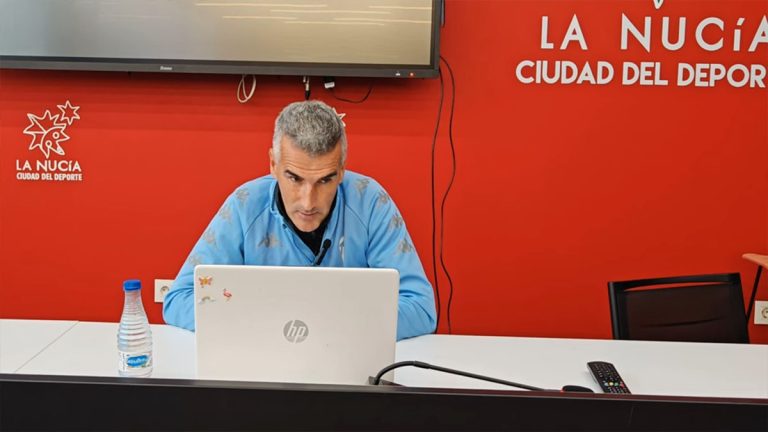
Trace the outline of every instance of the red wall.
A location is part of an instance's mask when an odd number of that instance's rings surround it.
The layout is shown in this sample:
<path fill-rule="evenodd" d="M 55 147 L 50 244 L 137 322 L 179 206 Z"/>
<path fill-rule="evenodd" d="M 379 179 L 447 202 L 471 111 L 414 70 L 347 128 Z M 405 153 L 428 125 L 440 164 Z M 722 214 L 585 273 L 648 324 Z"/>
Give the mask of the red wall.
<path fill-rule="evenodd" d="M 620 67 L 622 61 L 660 61 L 673 79 L 676 62 L 767 64 L 768 49 L 707 52 L 690 42 L 678 52 L 664 51 L 656 39 L 650 54 L 632 43 L 626 52 L 618 48 L 622 12 L 638 23 L 651 15 L 657 36 L 661 16 L 686 16 L 692 26 L 708 15 L 722 17 L 731 32 L 738 17 L 747 17 L 742 36 L 748 46 L 761 17 L 768 12 L 765 1 L 668 1 L 658 12 L 651 1 L 448 1 L 442 51 L 454 70 L 457 81 L 454 134 L 458 166 L 455 185 L 446 205 L 444 258 L 454 280 L 452 331 L 467 334 L 609 338 L 610 326 L 606 281 L 678 274 L 740 271 L 748 295 L 755 269 L 739 257 L 746 252 L 768 253 L 768 92 L 764 89 L 730 87 L 625 86 L 616 81 L 604 86 L 523 84 L 515 78 L 515 67 L 523 59 L 590 61 L 607 60 Z M 117 321 L 122 307 L 121 280 L 138 276 L 149 286 L 154 278 L 172 278 L 225 196 L 240 183 L 267 172 L 273 119 L 283 105 L 304 97 L 299 78 L 261 76 L 253 101 L 241 105 L 234 99 L 238 76 L 221 76 L 0 70 L 0 317 Z M 361 106 L 336 101 L 317 84 L 313 94 L 345 112 L 351 144 L 348 168 L 374 176 L 390 190 L 404 216 L 431 279 L 430 149 L 439 95 L 439 80 L 374 80 L 373 94 Z M 78 107 L 80 118 L 67 128 L 66 155 L 50 157 L 80 162 L 83 182 L 17 181 L 15 161 L 41 158 L 39 150 L 29 151 L 28 112 L 38 115 L 68 100 Z M 541 15 L 550 16 L 550 39 L 558 46 L 573 14 L 577 14 L 590 48 L 584 52 L 574 42 L 564 51 L 539 48 Z M 439 191 L 445 187 L 449 169 L 446 108 L 438 146 Z M 365 93 L 369 80 L 339 79 L 338 94 L 353 98 Z M 151 289 L 146 289 L 145 303 L 152 322 L 161 322 L 160 305 L 151 302 Z M 443 317 L 439 331 L 446 332 L 447 279 L 440 277 Z M 768 327 L 751 327 L 752 341 L 768 344 Z M 758 298 L 768 300 L 768 286 L 762 284 Z M 725 46 L 732 44 L 733 34 L 726 31 Z"/>

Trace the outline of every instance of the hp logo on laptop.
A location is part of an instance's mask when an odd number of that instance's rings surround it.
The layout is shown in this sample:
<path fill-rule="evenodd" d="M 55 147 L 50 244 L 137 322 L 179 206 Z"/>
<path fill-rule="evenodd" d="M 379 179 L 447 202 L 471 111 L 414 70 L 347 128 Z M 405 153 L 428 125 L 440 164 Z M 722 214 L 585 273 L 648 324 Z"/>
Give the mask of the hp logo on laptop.
<path fill-rule="evenodd" d="M 307 325 L 303 321 L 299 320 L 291 320 L 286 323 L 283 330 L 284 337 L 290 342 L 295 343 L 299 343 L 304 341 L 308 336 L 309 331 Z"/>

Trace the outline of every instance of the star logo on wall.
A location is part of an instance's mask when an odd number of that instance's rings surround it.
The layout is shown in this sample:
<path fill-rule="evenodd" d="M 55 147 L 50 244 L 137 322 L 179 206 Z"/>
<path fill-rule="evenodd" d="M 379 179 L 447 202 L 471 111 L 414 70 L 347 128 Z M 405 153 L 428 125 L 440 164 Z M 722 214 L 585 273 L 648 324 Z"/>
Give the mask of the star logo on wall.
<path fill-rule="evenodd" d="M 46 159 L 50 157 L 50 151 L 60 155 L 64 155 L 64 151 L 60 143 L 69 139 L 69 136 L 64 132 L 66 124 L 57 123 L 58 115 L 52 115 L 47 109 L 42 116 L 36 116 L 30 113 L 27 114 L 31 124 L 22 132 L 33 137 L 28 150 L 33 150 L 37 148 L 45 155 Z"/>
<path fill-rule="evenodd" d="M 26 113 L 30 123 L 24 130 L 23 133 L 31 136 L 32 140 L 29 146 L 30 151 L 38 149 L 43 153 L 47 160 L 52 153 L 64 156 L 65 152 L 61 143 L 70 139 L 64 130 L 80 117 L 77 111 L 79 106 L 73 106 L 68 99 L 64 105 L 57 105 L 61 114 L 52 114 L 50 110 L 46 110 L 43 114 L 39 116 L 31 113 Z"/>
<path fill-rule="evenodd" d="M 77 113 L 80 107 L 76 106 L 72 106 L 69 100 L 67 100 L 64 105 L 57 105 L 61 113 L 60 118 L 61 122 L 66 122 L 67 125 L 71 125 L 74 121 L 80 119 L 80 117 Z"/>

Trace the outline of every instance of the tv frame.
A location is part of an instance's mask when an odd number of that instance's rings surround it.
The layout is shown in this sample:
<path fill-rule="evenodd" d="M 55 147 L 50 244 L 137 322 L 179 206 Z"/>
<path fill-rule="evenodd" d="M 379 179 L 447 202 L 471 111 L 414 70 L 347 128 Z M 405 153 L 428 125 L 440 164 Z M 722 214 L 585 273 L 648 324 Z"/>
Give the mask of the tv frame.
<path fill-rule="evenodd" d="M 11 69 L 29 69 L 131 72 L 188 73 L 265 75 L 312 76 L 390 78 L 433 78 L 438 76 L 440 56 L 440 30 L 444 22 L 445 0 L 432 0 L 432 39 L 429 65 L 356 64 L 334 63 L 277 62 L 161 59 L 139 59 L 80 57 L 27 56 L 16 56 L 0 55 L 0 68 Z"/>

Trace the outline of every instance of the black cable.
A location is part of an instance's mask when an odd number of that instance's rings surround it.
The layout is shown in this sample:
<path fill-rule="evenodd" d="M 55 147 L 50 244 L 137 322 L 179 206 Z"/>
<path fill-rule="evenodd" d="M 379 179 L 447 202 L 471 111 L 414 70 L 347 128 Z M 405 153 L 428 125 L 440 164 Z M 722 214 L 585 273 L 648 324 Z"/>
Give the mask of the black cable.
<path fill-rule="evenodd" d="M 377 374 L 372 383 L 374 385 L 378 385 L 383 375 L 392 370 L 406 366 L 412 366 L 466 377 L 495 383 L 534 391 L 549 391 L 546 389 L 527 385 L 491 377 L 476 374 L 453 369 L 447 368 L 418 361 L 402 361 L 390 365 L 384 368 Z"/>
<path fill-rule="evenodd" d="M 449 140 L 451 152 L 451 161 L 452 167 L 451 176 L 449 182 L 442 199 L 440 218 L 441 223 L 440 242 L 440 258 L 441 266 L 449 282 L 449 296 L 446 314 L 448 326 L 448 333 L 452 334 L 451 311 L 454 289 L 452 279 L 449 273 L 443 257 L 444 243 L 444 232 L 445 220 L 444 215 L 445 205 L 448 195 L 451 190 L 456 174 L 456 159 L 454 142 L 453 137 L 453 126 L 455 102 L 455 83 L 454 74 L 450 65 L 444 57 L 440 56 L 440 58 L 445 64 L 448 69 L 451 82 L 451 105 L 449 119 Z"/>
<path fill-rule="evenodd" d="M 355 100 L 344 98 L 336 95 L 334 90 L 334 88 L 329 89 L 331 94 L 335 99 L 346 102 L 356 104 L 362 103 L 366 101 L 370 95 L 372 91 L 373 87 L 373 81 L 371 81 L 369 85 L 368 89 L 365 95 L 361 99 Z"/>
<path fill-rule="evenodd" d="M 437 117 L 431 149 L 431 204 L 432 226 L 432 263 L 434 284 L 437 308 L 436 329 L 437 333 L 440 320 L 441 310 L 441 303 L 438 278 L 436 257 L 437 253 L 436 242 L 436 214 L 435 191 L 435 154 L 437 138 L 440 124 L 444 97 L 444 83 L 441 69 L 438 68 L 440 83 L 440 95 L 439 104 L 437 112 Z"/>

